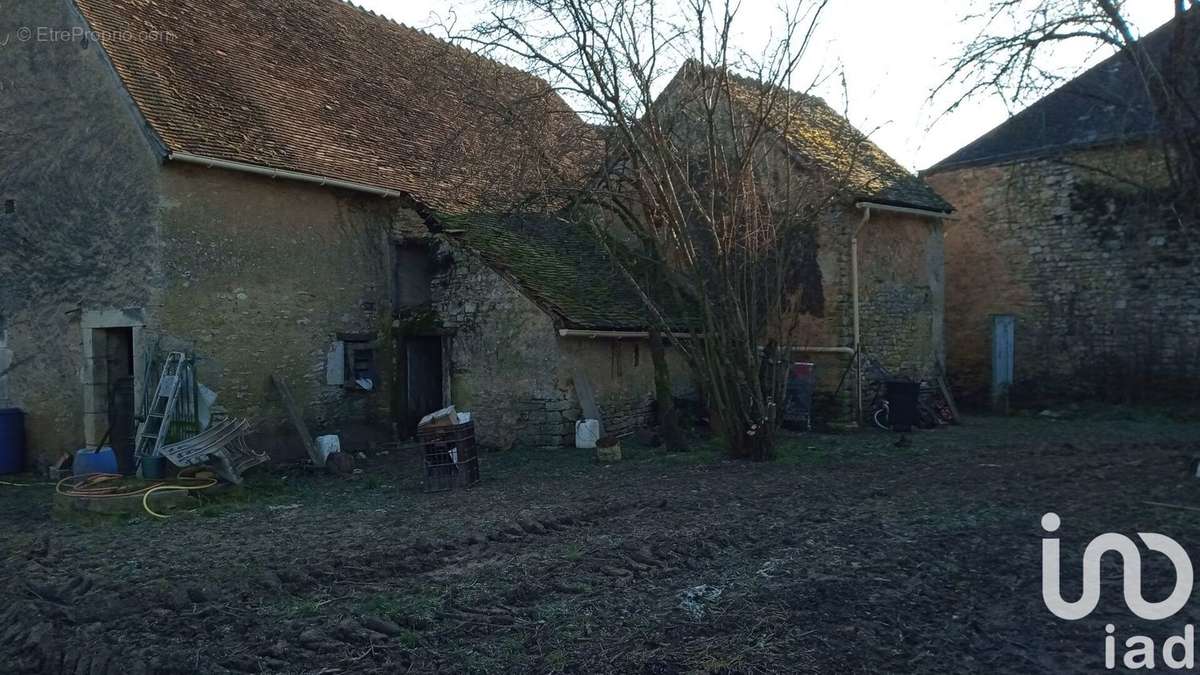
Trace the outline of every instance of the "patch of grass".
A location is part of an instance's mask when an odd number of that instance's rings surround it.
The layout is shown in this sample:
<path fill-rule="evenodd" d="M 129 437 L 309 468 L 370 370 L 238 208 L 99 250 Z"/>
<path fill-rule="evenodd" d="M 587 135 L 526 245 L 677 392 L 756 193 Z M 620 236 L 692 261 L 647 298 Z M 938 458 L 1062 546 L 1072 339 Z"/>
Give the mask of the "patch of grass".
<path fill-rule="evenodd" d="M 792 435 L 781 437 L 776 447 L 775 462 L 789 465 L 828 466 L 847 461 L 859 461 L 876 457 L 918 456 L 929 451 L 928 438 L 919 434 L 898 434 L 867 432 L 854 434 L 808 434 L 800 436 Z M 896 446 L 903 436 L 908 442 Z"/>
<path fill-rule="evenodd" d="M 543 664 L 548 668 L 548 672 L 564 672 L 571 662 L 570 655 L 562 650 L 554 650 L 547 653 L 543 656 Z"/>
<path fill-rule="evenodd" d="M 320 614 L 322 607 L 316 599 L 289 599 L 282 604 L 279 611 L 285 616 L 291 618 L 303 618 L 314 617 Z"/>
<path fill-rule="evenodd" d="M 414 649 L 419 645 L 421 634 L 411 629 L 402 629 L 402 632 L 396 636 L 396 640 L 403 646 L 408 649 Z"/>
<path fill-rule="evenodd" d="M 355 608 L 358 612 L 396 621 L 403 624 L 414 620 L 418 622 L 432 622 L 444 604 L 442 596 L 436 593 L 421 593 L 385 593 L 372 595 L 356 603 Z"/>
<path fill-rule="evenodd" d="M 689 447 L 686 451 L 672 452 L 658 451 L 647 457 L 647 461 L 651 461 L 673 465 L 703 465 L 717 463 L 729 457 L 728 449 L 721 438 L 714 436 L 694 437 L 690 439 Z"/>
<path fill-rule="evenodd" d="M 564 559 L 572 562 L 576 562 L 582 559 L 583 555 L 582 547 L 575 543 L 570 543 L 565 547 L 565 551 L 563 555 Z"/>
<path fill-rule="evenodd" d="M 592 451 L 571 448 L 546 449 L 515 448 L 507 451 L 488 453 L 481 456 L 481 468 L 487 480 L 502 480 L 532 474 L 544 474 L 548 471 L 563 473 L 588 470 L 592 465 Z"/>
<path fill-rule="evenodd" d="M 277 476 L 260 472 L 249 475 L 242 485 L 232 486 L 224 485 L 217 489 L 198 491 L 201 504 L 194 512 L 201 517 L 218 517 L 256 507 L 287 503 L 302 503 L 325 502 L 329 500 L 330 486 L 328 482 L 304 476 L 300 477 Z"/>
<path fill-rule="evenodd" d="M 688 465 L 700 465 L 713 464 L 728 458 L 727 451 L 706 447 L 683 452 L 667 453 L 658 456 L 658 460 L 667 464 Z"/>

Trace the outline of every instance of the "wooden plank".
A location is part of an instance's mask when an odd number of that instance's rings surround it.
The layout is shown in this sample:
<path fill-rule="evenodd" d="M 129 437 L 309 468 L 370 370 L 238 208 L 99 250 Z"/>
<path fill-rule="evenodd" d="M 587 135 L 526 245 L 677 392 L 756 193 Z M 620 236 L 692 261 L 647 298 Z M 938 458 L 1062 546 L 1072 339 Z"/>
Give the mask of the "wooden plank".
<path fill-rule="evenodd" d="M 310 434 L 291 393 L 290 388 L 283 377 L 276 373 L 271 376 L 272 382 L 279 393 L 290 421 L 301 438 L 306 450 L 316 466 L 324 466 L 324 461 L 317 449 L 313 438 Z"/>
<path fill-rule="evenodd" d="M 961 423 L 961 420 L 958 408 L 944 377 L 938 376 L 936 379 L 941 393 L 949 408 L 953 418 L 953 421 L 957 424 Z"/>

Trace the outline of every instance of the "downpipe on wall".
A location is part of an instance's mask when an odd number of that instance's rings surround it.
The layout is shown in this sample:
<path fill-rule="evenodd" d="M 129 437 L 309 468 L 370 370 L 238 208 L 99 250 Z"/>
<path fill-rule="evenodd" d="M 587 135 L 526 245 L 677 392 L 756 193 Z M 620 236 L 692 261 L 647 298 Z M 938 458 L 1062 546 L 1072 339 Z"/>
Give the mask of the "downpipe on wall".
<path fill-rule="evenodd" d="M 854 206 L 863 209 L 863 217 L 852 233 L 850 246 L 853 317 L 853 344 L 855 377 L 856 419 L 861 424 L 863 420 L 863 388 L 860 319 L 860 288 L 858 254 L 858 240 L 861 232 L 871 219 L 873 210 L 920 216 L 939 221 L 954 219 L 950 213 L 866 202 L 859 202 Z"/>

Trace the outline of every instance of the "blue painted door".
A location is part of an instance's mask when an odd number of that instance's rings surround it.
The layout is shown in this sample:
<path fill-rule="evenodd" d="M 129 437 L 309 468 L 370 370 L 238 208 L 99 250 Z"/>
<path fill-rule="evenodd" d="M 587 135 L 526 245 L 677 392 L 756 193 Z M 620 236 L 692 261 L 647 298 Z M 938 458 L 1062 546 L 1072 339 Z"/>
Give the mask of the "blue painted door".
<path fill-rule="evenodd" d="M 1014 372 L 1014 357 L 1015 317 L 1011 315 L 992 315 L 992 398 L 994 408 L 1001 412 L 1007 412 L 1009 390 L 1013 382 Z"/>

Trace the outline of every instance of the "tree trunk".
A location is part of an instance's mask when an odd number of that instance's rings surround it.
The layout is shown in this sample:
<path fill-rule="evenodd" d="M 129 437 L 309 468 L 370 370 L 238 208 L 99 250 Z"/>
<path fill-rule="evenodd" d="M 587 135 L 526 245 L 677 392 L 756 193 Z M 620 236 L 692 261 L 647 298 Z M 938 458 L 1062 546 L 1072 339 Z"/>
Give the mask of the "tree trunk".
<path fill-rule="evenodd" d="M 673 403 L 671 379 L 662 337 L 658 329 L 652 327 L 649 332 L 650 349 L 654 371 L 656 406 L 663 442 L 666 449 L 674 451 L 686 449 L 686 443 L 679 424 L 678 414 Z"/>

